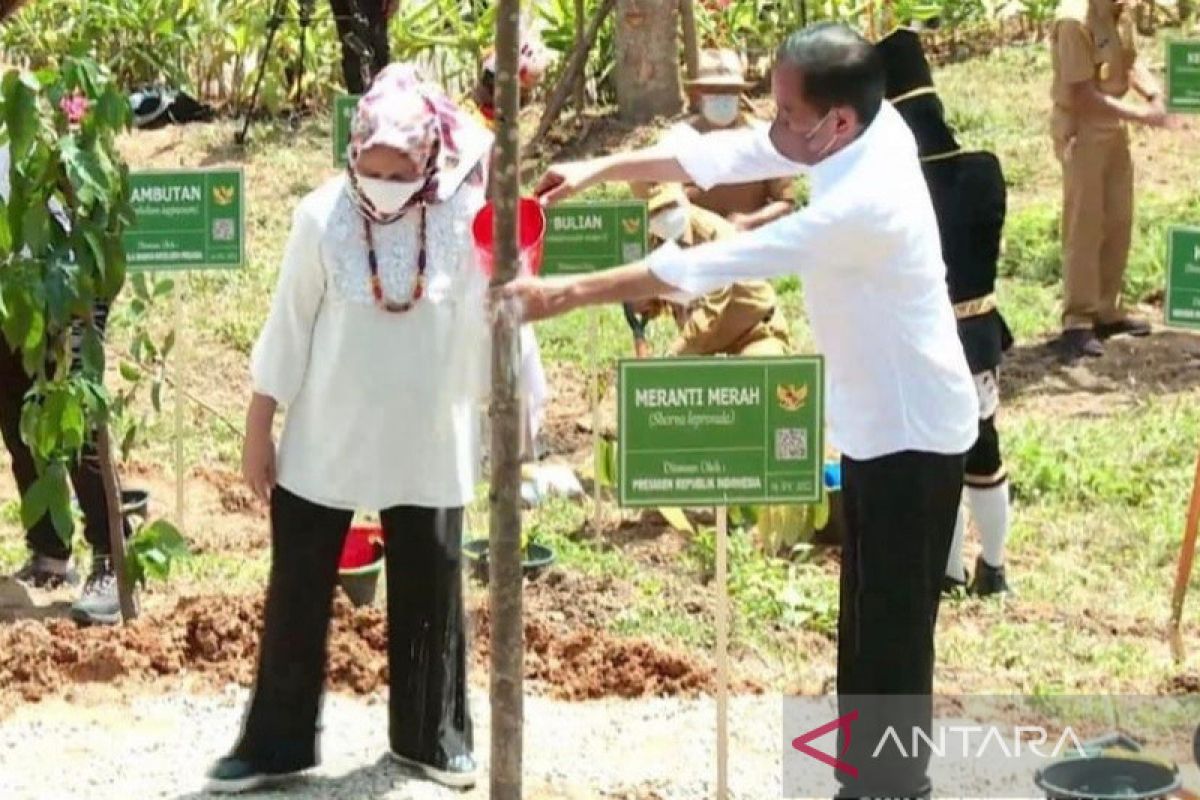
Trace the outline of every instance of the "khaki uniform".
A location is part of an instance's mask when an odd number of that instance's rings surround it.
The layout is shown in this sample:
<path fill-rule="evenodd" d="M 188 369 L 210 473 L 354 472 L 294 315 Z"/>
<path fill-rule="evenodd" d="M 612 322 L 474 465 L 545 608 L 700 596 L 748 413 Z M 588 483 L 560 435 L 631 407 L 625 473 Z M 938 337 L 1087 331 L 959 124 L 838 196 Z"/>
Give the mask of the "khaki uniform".
<path fill-rule="evenodd" d="M 1073 108 L 1070 86 L 1090 79 L 1103 94 L 1120 98 L 1130 90 L 1130 73 L 1137 59 L 1134 22 L 1128 10 L 1117 16 L 1113 0 L 1062 0 L 1051 36 L 1054 75 L 1052 129 L 1056 154 L 1063 166 L 1063 242 L 1064 296 L 1063 323 L 1065 328 L 1090 328 L 1096 323 L 1109 323 L 1122 319 L 1121 290 L 1130 248 L 1133 211 L 1133 171 L 1128 131 L 1123 121 L 1091 117 Z"/>
<path fill-rule="evenodd" d="M 720 354 L 754 356 L 787 355 L 791 350 L 790 336 L 786 321 L 777 307 L 777 295 L 768 281 L 746 281 L 736 283 L 700 298 L 684 314 L 677 316 L 681 332 L 670 348 L 671 355 L 705 355 Z M 681 240 L 681 245 L 690 246 L 732 236 L 737 232 L 726 217 L 732 213 L 751 214 L 776 201 L 794 202 L 793 182 L 788 179 L 715 186 L 707 192 L 692 184 L 682 186 L 691 205 L 689 211 L 689 228 Z M 633 190 L 636 196 L 653 197 L 651 207 L 661 202 L 664 196 L 679 192 L 681 187 L 674 185 L 658 187 L 648 184 L 634 184 Z M 701 116 L 687 120 L 689 124 L 703 134 L 713 130 Z"/>

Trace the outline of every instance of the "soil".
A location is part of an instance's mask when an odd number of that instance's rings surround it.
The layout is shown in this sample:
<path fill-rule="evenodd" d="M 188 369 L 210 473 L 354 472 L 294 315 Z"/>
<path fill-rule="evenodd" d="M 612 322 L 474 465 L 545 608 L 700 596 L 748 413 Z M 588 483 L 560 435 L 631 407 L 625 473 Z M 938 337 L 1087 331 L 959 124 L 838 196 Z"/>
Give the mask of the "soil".
<path fill-rule="evenodd" d="M 22 620 L 0 627 L 0 710 L 18 700 L 39 701 L 72 683 L 109 683 L 127 680 L 149 681 L 162 676 L 199 675 L 218 686 L 230 683 L 248 686 L 254 677 L 262 609 L 261 598 L 206 595 L 179 599 L 171 609 L 147 614 L 133 624 L 116 628 L 82 628 L 67 620 Z M 621 607 L 620 593 L 613 591 L 611 581 L 553 572 L 543 580 L 529 585 L 527 593 L 526 676 L 535 691 L 560 699 L 593 699 L 605 697 L 692 696 L 715 689 L 713 668 L 693 655 L 647 641 L 618 638 L 603 628 Z M 328 685 L 333 689 L 363 695 L 382 690 L 387 684 L 387 632 L 385 612 L 375 607 L 354 608 L 340 592 L 336 599 L 329 648 Z M 474 666 L 486 671 L 490 629 L 486 607 L 480 604 L 471 609 Z M 743 681 L 740 691 L 760 690 L 756 684 Z"/>

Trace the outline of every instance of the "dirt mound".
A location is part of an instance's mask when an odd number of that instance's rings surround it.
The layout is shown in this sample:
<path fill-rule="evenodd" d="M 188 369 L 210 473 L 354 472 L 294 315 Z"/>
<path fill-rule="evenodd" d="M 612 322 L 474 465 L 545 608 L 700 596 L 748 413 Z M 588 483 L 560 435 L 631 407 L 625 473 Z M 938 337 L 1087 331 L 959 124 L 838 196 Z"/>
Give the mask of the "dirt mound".
<path fill-rule="evenodd" d="M 585 628 L 565 630 L 540 620 L 526 620 L 524 632 L 526 642 L 525 679 L 544 684 L 548 694 L 558 699 L 580 700 L 614 696 L 625 698 L 680 695 L 693 696 L 714 687 L 712 670 L 686 654 L 669 651 L 647 641 L 621 639 L 600 630 Z M 475 623 L 478 642 L 475 653 L 485 664 L 490 652 L 490 618 L 486 608 L 480 609 Z"/>
<path fill-rule="evenodd" d="M 249 685 L 254 678 L 263 602 L 257 597 L 198 596 L 180 599 L 170 612 L 148 615 L 129 625 L 116 628 L 82 628 L 67 620 L 22 621 L 0 626 L 0 695 L 35 701 L 79 683 L 112 683 L 125 680 L 142 681 L 186 673 L 210 679 L 215 683 Z M 578 615 L 531 614 L 526 629 L 527 649 L 526 676 L 556 697 L 570 699 L 693 694 L 712 687 L 712 671 L 689 657 L 646 642 L 619 639 L 595 626 L 598 604 L 578 604 L 591 610 Z M 339 592 L 330 636 L 328 682 L 333 689 L 364 694 L 385 688 L 387 681 L 387 633 L 385 612 L 375 607 L 355 609 Z M 593 578 L 583 587 L 568 579 L 531 592 L 531 609 L 546 610 L 552 603 L 566 608 L 565 594 L 578 598 L 578 589 L 598 599 L 607 596 Z M 472 613 L 473 652 L 477 665 L 487 668 L 489 626 L 486 608 Z"/>

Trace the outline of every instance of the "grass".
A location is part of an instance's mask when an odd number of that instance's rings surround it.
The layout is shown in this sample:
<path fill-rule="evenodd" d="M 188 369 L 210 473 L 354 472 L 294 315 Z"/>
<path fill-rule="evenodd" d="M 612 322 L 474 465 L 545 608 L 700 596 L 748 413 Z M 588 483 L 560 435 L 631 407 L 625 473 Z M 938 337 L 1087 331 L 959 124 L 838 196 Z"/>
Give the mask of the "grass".
<path fill-rule="evenodd" d="M 1001 424 L 1006 460 L 1013 478 L 1014 516 L 1009 552 L 1010 576 L 1020 594 L 1009 603 L 963 600 L 945 604 L 939 636 L 939 679 L 944 687 L 972 691 L 1155 691 L 1180 671 L 1200 671 L 1196 655 L 1179 668 L 1170 662 L 1161 634 L 1200 433 L 1200 380 L 1149 396 L 1134 390 L 1140 365 L 1132 363 L 1129 378 L 1095 391 L 1081 414 L 1074 399 L 1042 385 L 1006 400 Z M 241 164 L 247 169 L 249 262 L 243 271 L 189 274 L 178 281 L 186 316 L 176 369 L 188 390 L 238 425 L 248 392 L 247 359 L 268 308 L 293 208 L 302 195 L 331 175 L 325 120 L 313 119 L 294 132 L 263 124 L 245 155 L 230 147 L 234 127 L 227 123 L 140 134 L 129 142 L 129 156 L 136 166 Z M 1059 167 L 1052 154 L 1047 129 L 1049 62 L 1045 47 L 1018 47 L 937 70 L 935 80 L 964 146 L 991 148 L 1000 156 L 1009 185 L 1009 211 L 998 293 L 1005 316 L 1022 345 L 1049 337 L 1057 329 L 1061 265 L 1058 238 Z M 629 590 L 629 605 L 609 623 L 613 631 L 701 648 L 711 647 L 714 631 L 707 613 L 687 611 L 686 595 L 712 592 L 712 531 L 701 530 L 677 564 L 651 564 L 603 537 L 584 535 L 591 504 L 554 501 L 527 513 L 526 524 L 570 572 L 611 576 Z M 836 568 L 830 561 L 768 559 L 736 531 L 729 542 L 735 643 L 772 654 L 784 682 L 817 687 L 832 663 L 832 646 L 797 650 L 796 637 L 831 638 L 837 611 Z M 1127 283 L 1128 296 L 1141 301 L 1161 290 L 1166 227 L 1200 220 L 1200 132 L 1174 134 L 1135 132 L 1133 139 L 1138 175 L 1138 213 Z M 630 334 L 618 308 L 578 313 L 537 326 L 544 360 L 571 367 L 563 373 L 576 385 L 592 362 L 610 382 L 616 363 L 632 353 Z M 266 576 L 266 552 L 215 549 L 182 563 L 171 587 L 257 592 Z M 205 410 L 188 406 L 185 451 L 190 464 L 236 471 L 241 440 Z M 169 475 L 173 408 L 169 397 L 164 415 L 152 418 L 137 461 Z M 813 349 L 798 279 L 776 281 L 781 306 L 801 350 Z M 24 556 L 15 501 L 0 502 L 0 570 L 14 568 Z M 483 492 L 468 512 L 468 531 L 478 537 L 487 530 L 487 497 Z M 651 325 L 651 340 L 661 350 L 675 332 L 668 322 Z M 119 349 L 129 329 L 117 306 L 112 346 Z M 164 331 L 172 324 L 168 307 L 159 322 Z M 1153 57 L 1161 52 L 1157 42 L 1143 49 Z M 1193 654 L 1200 641 L 1188 634 Z"/>

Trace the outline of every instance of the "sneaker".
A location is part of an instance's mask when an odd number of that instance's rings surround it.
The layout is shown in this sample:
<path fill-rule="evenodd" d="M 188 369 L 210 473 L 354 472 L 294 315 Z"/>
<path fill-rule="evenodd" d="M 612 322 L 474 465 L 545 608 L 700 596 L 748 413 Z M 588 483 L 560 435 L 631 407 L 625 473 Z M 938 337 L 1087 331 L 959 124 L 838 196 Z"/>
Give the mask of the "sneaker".
<path fill-rule="evenodd" d="M 475 786 L 477 767 L 472 755 L 461 755 L 450 758 L 444 766 L 435 766 L 402 756 L 393 751 L 389 753 L 393 759 L 410 771 L 424 778 L 449 788 L 466 790 Z"/>
<path fill-rule="evenodd" d="M 1064 356 L 1070 360 L 1074 360 L 1084 357 L 1101 357 L 1104 353 L 1103 346 L 1093 330 L 1084 328 L 1075 328 L 1063 331 L 1059 343 Z"/>
<path fill-rule="evenodd" d="M 261 771 L 249 762 L 235 757 L 224 757 L 217 761 L 206 773 L 205 791 L 218 794 L 236 794 L 264 787 L 281 777 Z"/>
<path fill-rule="evenodd" d="M 1006 581 L 1005 569 L 1003 565 L 996 567 L 987 563 L 982 557 L 978 557 L 976 563 L 976 570 L 974 578 L 969 587 L 970 594 L 977 597 L 985 597 L 998 594 L 1010 594 L 1011 590 Z"/>
<path fill-rule="evenodd" d="M 29 587 L 46 590 L 53 590 L 66 586 L 78 585 L 79 580 L 78 575 L 72 567 L 69 559 L 63 560 L 52 558 L 31 552 L 28 561 L 12 576 L 15 580 Z"/>
<path fill-rule="evenodd" d="M 117 625 L 122 619 L 116 574 L 109 557 L 96 557 L 93 561 L 93 568 L 83 587 L 80 597 L 71 608 L 71 617 L 80 624 L 99 625 Z"/>
<path fill-rule="evenodd" d="M 1116 321 L 1107 323 L 1096 323 L 1095 328 L 1095 333 L 1101 340 L 1121 335 L 1127 335 L 1137 337 L 1144 337 L 1150 335 L 1152 329 L 1150 323 L 1144 320 L 1132 317 L 1126 317 Z"/>

